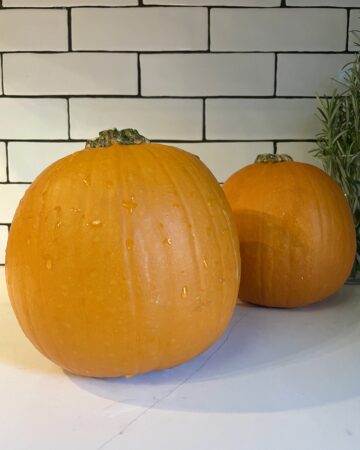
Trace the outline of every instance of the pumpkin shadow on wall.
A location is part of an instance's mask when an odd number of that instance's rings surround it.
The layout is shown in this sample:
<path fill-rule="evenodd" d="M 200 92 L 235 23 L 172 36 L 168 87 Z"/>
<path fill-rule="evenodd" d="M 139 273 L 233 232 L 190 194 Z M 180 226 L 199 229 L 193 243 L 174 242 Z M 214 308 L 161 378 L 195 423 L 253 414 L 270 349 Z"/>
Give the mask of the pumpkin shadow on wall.
<path fill-rule="evenodd" d="M 353 357 L 356 344 L 360 348 L 360 305 L 353 287 L 347 286 L 341 292 L 318 304 L 295 310 L 278 310 L 242 305 L 237 307 L 233 320 L 223 338 L 205 353 L 187 363 L 172 369 L 146 374 L 132 378 L 98 379 L 83 378 L 67 374 L 70 380 L 80 388 L 98 396 L 123 404 L 154 409 L 208 412 L 219 413 L 280 411 L 314 407 L 338 402 L 360 396 L 360 360 Z"/>

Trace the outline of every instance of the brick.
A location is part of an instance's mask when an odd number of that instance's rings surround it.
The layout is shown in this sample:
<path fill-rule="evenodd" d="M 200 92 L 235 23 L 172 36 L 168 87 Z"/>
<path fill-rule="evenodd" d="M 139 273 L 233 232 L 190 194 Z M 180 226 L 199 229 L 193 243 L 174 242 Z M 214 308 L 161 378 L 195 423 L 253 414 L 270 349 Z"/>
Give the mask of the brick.
<path fill-rule="evenodd" d="M 277 153 L 284 153 L 289 155 L 296 161 L 311 164 L 322 169 L 322 164 L 320 160 L 313 155 L 310 151 L 316 148 L 316 142 L 304 142 L 298 141 L 300 142 L 281 142 L 277 143 Z"/>
<path fill-rule="evenodd" d="M 287 7 L 288 6 L 328 6 L 349 7 L 355 7 L 360 5 L 360 1 L 358 0 L 286 0 Z"/>
<path fill-rule="evenodd" d="M 212 172 L 221 184 L 225 181 L 237 170 L 246 165 L 253 163 L 256 157 L 259 153 L 273 153 L 273 144 L 270 142 L 250 142 L 242 143 L 238 142 L 232 143 L 227 142 L 203 143 L 186 143 L 172 144 L 199 156 L 200 158 Z"/>
<path fill-rule="evenodd" d="M 68 131 L 67 128 L 67 107 L 66 100 L 62 99 L 54 99 L 24 98 L 20 97 L 18 98 L 0 98 L 0 136 L 4 139 L 60 139 L 67 138 Z"/>
<path fill-rule="evenodd" d="M 0 181 L 6 181 L 7 177 L 6 176 L 6 157 L 5 144 L 4 142 L 0 142 Z"/>
<path fill-rule="evenodd" d="M 67 24 L 67 15 L 65 10 L 55 9 L 39 9 L 35 10 L 23 9 L 2 9 L 0 12 L 0 51 L 65 51 L 68 47 Z"/>
<path fill-rule="evenodd" d="M 352 51 L 359 51 L 359 46 L 355 44 L 360 44 L 360 9 L 354 9 L 356 10 L 351 10 L 350 14 L 349 29 L 349 50 Z M 353 32 L 356 31 L 356 33 Z"/>
<path fill-rule="evenodd" d="M 27 53 L 15 54 L 5 54 L 3 63 L 4 67 L 4 89 L 6 94 L 25 95 L 86 95 L 96 94 L 100 95 L 123 94 L 133 95 L 137 93 L 137 58 L 136 54 L 74 53 L 44 54 Z M 22 70 L 25 66 L 27 70 Z"/>
<path fill-rule="evenodd" d="M 5 251 L 7 242 L 8 234 L 8 230 L 7 226 L 0 226 L 0 264 L 4 264 L 5 262 Z"/>
<path fill-rule="evenodd" d="M 273 94 L 274 78 L 274 54 L 146 54 L 141 56 L 141 69 L 142 95 L 192 96 L 233 95 L 269 95 Z"/>
<path fill-rule="evenodd" d="M 14 214 L 19 202 L 28 186 L 24 184 L 0 184 L 0 223 L 11 223 Z"/>
<path fill-rule="evenodd" d="M 216 51 L 340 51 L 345 50 L 346 36 L 346 11 L 339 9 L 282 8 L 278 9 L 251 9 L 214 8 L 211 12 L 211 50 Z"/>
<path fill-rule="evenodd" d="M 115 127 L 120 128 L 137 128 L 140 133 L 151 139 L 201 139 L 202 131 L 202 100 L 193 99 L 105 99 L 101 98 L 89 99 L 76 98 L 70 100 L 71 137 L 77 139 L 85 139 L 95 137 L 101 130 Z"/>
<path fill-rule="evenodd" d="M 208 139 L 230 140 L 235 139 L 253 140 L 282 139 L 311 139 L 319 130 L 319 123 L 315 116 L 316 108 L 315 99 L 210 99 L 206 101 L 206 134 Z"/>
<path fill-rule="evenodd" d="M 57 143 L 49 142 L 9 142 L 8 146 L 9 166 L 9 177 L 11 182 L 32 182 L 37 175 L 48 166 L 55 161 L 76 151 L 84 148 L 84 143 L 77 143 L 61 142 Z"/>
<path fill-rule="evenodd" d="M 256 6 L 271 7 L 280 6 L 282 0 L 144 0 L 144 4 L 171 5 L 186 5 L 193 6 L 191 5 L 212 6 Z"/>
<path fill-rule="evenodd" d="M 183 8 L 172 7 L 164 8 L 159 7 L 147 8 L 106 8 L 102 9 L 90 8 L 84 8 L 74 9 L 72 13 L 73 49 L 78 50 L 138 50 L 142 51 L 161 50 L 201 50 L 207 48 L 207 9 L 199 7 Z M 89 23 L 91 23 L 91 32 L 89 33 Z"/>
<path fill-rule="evenodd" d="M 348 63 L 353 60 L 354 56 L 347 54 L 278 54 L 277 87 L 277 95 L 292 96 L 304 96 L 329 95 L 333 92 L 335 88 L 342 88 L 334 79 L 342 81 L 344 74 L 343 67 Z"/>
<path fill-rule="evenodd" d="M 64 7 L 73 6 L 118 6 L 137 5 L 139 0 L 3 0 L 3 5 L 10 7 L 19 7 L 23 6 L 26 7 L 59 7 L 66 6 Z"/>
<path fill-rule="evenodd" d="M 6 282 L 5 272 L 5 268 L 4 266 L 0 266 L 0 304 L 6 304 L 10 303 L 10 302 L 7 291 Z"/>

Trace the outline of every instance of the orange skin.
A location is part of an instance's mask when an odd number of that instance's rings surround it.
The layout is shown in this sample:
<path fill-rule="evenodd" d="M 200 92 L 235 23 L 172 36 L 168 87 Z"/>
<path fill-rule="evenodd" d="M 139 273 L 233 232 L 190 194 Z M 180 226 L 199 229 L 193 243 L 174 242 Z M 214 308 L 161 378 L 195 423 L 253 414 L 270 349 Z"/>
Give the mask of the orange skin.
<path fill-rule="evenodd" d="M 31 185 L 19 205 L 12 224 L 7 247 L 6 270 L 9 295 L 18 320 L 25 334 L 42 353 L 57 364 L 75 374 L 99 377 L 130 376 L 153 370 L 168 368 L 184 362 L 204 351 L 222 335 L 232 315 L 238 292 L 240 276 L 240 261 L 236 228 L 229 205 L 215 178 L 199 159 L 188 153 L 172 147 L 158 144 L 124 145 L 115 144 L 106 148 L 82 150 L 60 160 L 48 167 Z"/>
<path fill-rule="evenodd" d="M 264 306 L 288 308 L 307 305 L 324 299 L 339 289 L 349 276 L 354 261 L 356 248 L 355 230 L 351 212 L 347 202 L 340 188 L 325 172 L 311 165 L 290 161 L 292 162 L 256 163 L 239 170 L 224 183 L 224 191 L 235 215 L 239 235 L 242 264 L 242 277 L 240 287 L 240 299 Z"/>

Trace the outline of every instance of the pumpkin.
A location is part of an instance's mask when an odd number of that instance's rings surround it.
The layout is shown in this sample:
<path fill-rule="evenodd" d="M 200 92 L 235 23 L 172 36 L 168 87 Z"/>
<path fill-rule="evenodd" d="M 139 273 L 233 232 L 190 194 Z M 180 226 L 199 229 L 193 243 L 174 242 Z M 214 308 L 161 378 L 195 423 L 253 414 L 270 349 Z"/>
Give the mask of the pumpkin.
<path fill-rule="evenodd" d="M 16 211 L 9 235 L 6 257 L 6 273 L 9 295 L 18 320 L 25 334 L 40 352 L 58 365 L 75 374 L 98 377 L 131 376 L 149 371 L 172 367 L 184 362 L 204 351 L 222 335 L 233 313 L 239 286 L 240 264 L 237 234 L 230 207 L 215 177 L 197 157 L 174 147 L 150 142 L 131 129 L 119 131 L 115 129 L 100 133 L 100 138 L 88 142 L 87 148 L 57 161 L 42 172 L 27 190 Z"/>
<path fill-rule="evenodd" d="M 265 306 L 290 308 L 309 304 L 322 300 L 340 288 L 346 280 L 351 270 L 355 255 L 355 230 L 351 212 L 346 199 L 338 185 L 323 171 L 311 165 L 292 161 L 288 155 L 271 155 L 259 155 L 255 163 L 240 169 L 225 182 L 223 188 L 235 215 L 239 237 L 242 263 L 242 275 L 239 296 L 241 300 Z"/>

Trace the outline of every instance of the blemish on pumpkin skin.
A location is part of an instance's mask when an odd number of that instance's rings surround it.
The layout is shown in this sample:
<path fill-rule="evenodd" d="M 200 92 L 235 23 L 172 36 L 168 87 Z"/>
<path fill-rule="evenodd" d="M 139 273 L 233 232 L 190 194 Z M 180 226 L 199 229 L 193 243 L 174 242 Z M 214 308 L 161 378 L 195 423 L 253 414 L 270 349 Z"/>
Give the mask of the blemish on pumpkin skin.
<path fill-rule="evenodd" d="M 181 293 L 181 298 L 184 299 L 188 297 L 188 288 L 187 286 L 183 286 Z"/>
<path fill-rule="evenodd" d="M 206 269 L 208 266 L 208 264 L 206 259 L 204 257 L 203 260 L 203 265 Z"/>
<path fill-rule="evenodd" d="M 134 243 L 132 239 L 126 239 L 126 246 L 127 250 L 131 250 L 133 247 Z"/>
<path fill-rule="evenodd" d="M 172 245 L 172 242 L 170 238 L 166 238 L 163 240 L 163 244 L 166 245 L 170 245 L 168 246 Z"/>
<path fill-rule="evenodd" d="M 47 270 L 51 270 L 52 268 L 52 261 L 49 257 L 46 261 L 46 268 Z"/>
<path fill-rule="evenodd" d="M 102 221 L 98 219 L 94 220 L 91 223 L 92 226 L 97 227 L 103 226 L 102 225 Z"/>
<path fill-rule="evenodd" d="M 56 228 L 60 228 L 60 227 L 62 224 L 62 222 L 60 221 L 56 223 Z"/>
<path fill-rule="evenodd" d="M 78 213 L 82 210 L 79 208 L 71 208 L 71 209 L 74 213 Z"/>
<path fill-rule="evenodd" d="M 88 188 L 90 185 L 89 181 L 85 178 L 83 178 L 82 181 Z"/>
<path fill-rule="evenodd" d="M 122 203 L 122 207 L 123 207 L 128 210 L 130 214 L 132 214 L 138 205 L 134 200 L 134 196 L 133 198 L 132 196 L 130 200 L 124 200 Z"/>

